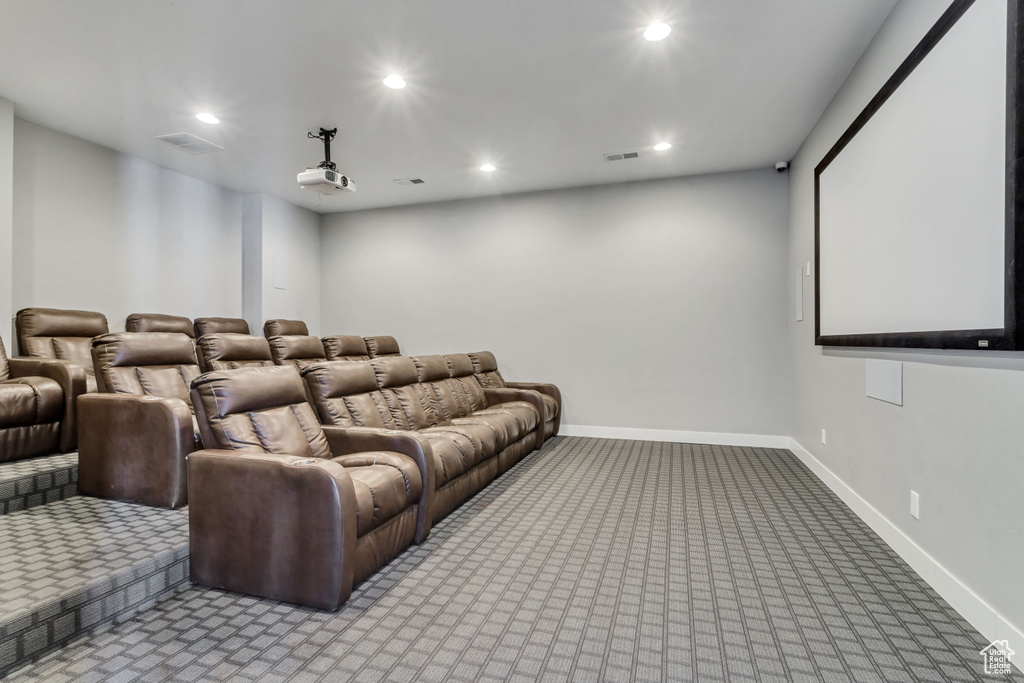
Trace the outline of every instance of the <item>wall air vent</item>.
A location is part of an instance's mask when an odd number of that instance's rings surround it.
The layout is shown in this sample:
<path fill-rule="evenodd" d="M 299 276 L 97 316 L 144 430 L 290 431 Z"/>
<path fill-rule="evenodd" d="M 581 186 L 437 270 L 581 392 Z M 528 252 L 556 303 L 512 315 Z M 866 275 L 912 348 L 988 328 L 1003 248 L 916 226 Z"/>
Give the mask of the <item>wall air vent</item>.
<path fill-rule="evenodd" d="M 426 181 L 421 178 L 408 178 L 404 179 L 394 179 L 394 182 L 399 185 L 415 185 L 424 184 Z"/>
<path fill-rule="evenodd" d="M 634 159 L 639 157 L 639 152 L 633 151 L 634 152 L 616 153 L 609 153 L 604 155 L 605 161 L 616 161 L 628 159 Z"/>
<path fill-rule="evenodd" d="M 223 150 L 224 148 L 189 133 L 178 133 L 158 136 L 155 139 L 163 141 L 178 149 L 193 155 L 203 154 Z"/>

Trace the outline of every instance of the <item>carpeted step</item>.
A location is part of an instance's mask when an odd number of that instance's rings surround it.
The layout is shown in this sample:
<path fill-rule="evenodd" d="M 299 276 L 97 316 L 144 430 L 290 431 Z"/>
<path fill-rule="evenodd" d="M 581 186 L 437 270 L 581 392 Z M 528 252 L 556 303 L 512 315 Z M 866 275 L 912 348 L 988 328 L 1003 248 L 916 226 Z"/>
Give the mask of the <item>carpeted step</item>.
<path fill-rule="evenodd" d="M 83 496 L 77 496 L 5 515 L 0 520 L 0 648 L 0 677 L 62 646 L 83 633 L 105 624 L 122 621 L 189 584 L 187 509 L 169 510 Z"/>

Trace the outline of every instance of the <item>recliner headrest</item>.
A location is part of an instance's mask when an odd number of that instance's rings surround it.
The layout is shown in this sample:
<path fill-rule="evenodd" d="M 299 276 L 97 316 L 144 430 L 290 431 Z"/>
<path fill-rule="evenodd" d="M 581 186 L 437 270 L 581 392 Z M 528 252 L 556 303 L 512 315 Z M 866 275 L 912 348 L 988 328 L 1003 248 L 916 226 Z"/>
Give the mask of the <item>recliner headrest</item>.
<path fill-rule="evenodd" d="M 492 372 L 497 370 L 497 364 L 495 356 L 489 351 L 478 352 L 467 354 L 470 358 L 473 365 L 474 371 L 476 373 Z"/>
<path fill-rule="evenodd" d="M 125 328 L 129 332 L 171 332 L 185 334 L 191 338 L 195 338 L 195 333 L 192 321 L 186 317 L 162 314 L 144 314 L 134 313 L 127 316 Z"/>
<path fill-rule="evenodd" d="M 110 367 L 162 365 L 198 365 L 191 339 L 184 334 L 176 333 L 125 332 L 107 334 L 94 338 L 92 342 L 93 356 L 99 367 Z"/>
<path fill-rule="evenodd" d="M 268 338 L 275 364 L 283 360 L 294 359 L 326 359 L 324 347 L 320 339 L 314 336 L 287 335 L 289 336 L 276 336 Z"/>
<path fill-rule="evenodd" d="M 450 369 L 444 357 L 440 355 L 429 355 L 427 356 L 420 356 L 411 358 L 416 368 L 418 378 L 420 382 L 430 382 L 450 378 Z"/>
<path fill-rule="evenodd" d="M 194 323 L 194 328 L 196 337 L 202 337 L 210 334 L 231 333 L 249 335 L 250 331 L 248 324 L 244 319 L 238 318 L 208 317 L 203 318 L 197 318 Z"/>
<path fill-rule="evenodd" d="M 378 388 L 377 379 L 373 366 L 367 361 L 326 361 L 312 364 L 304 368 L 301 373 L 314 396 L 321 396 L 325 398 L 332 398 L 376 391 Z"/>
<path fill-rule="evenodd" d="M 300 335 L 304 336 L 309 335 L 309 331 L 305 322 L 297 320 L 277 319 L 266 320 L 264 327 L 264 336 L 267 338 L 278 336 L 293 335 Z"/>
<path fill-rule="evenodd" d="M 451 377 L 455 378 L 464 376 L 473 375 L 473 365 L 471 360 L 467 354 L 449 354 L 444 356 L 451 372 Z"/>
<path fill-rule="evenodd" d="M 205 335 L 198 340 L 197 345 L 206 362 L 215 361 L 272 361 L 272 356 L 268 339 L 248 335 L 229 333 Z"/>
<path fill-rule="evenodd" d="M 369 352 L 363 338 L 355 335 L 336 335 L 322 338 L 322 343 L 328 360 L 333 360 L 339 358 L 356 356 L 362 359 L 369 359 Z"/>
<path fill-rule="evenodd" d="M 208 372 L 193 380 L 191 387 L 194 404 L 197 393 L 203 405 L 194 405 L 196 414 L 205 411 L 206 415 L 214 414 L 222 418 L 232 414 L 261 410 L 281 406 L 308 402 L 302 380 L 293 366 L 269 366 L 264 367 L 250 367 L 233 370 Z"/>
<path fill-rule="evenodd" d="M 40 308 L 26 308 L 17 312 L 17 324 L 19 341 L 29 337 L 83 337 L 90 338 L 108 333 L 109 329 L 106 317 L 102 313 L 88 311 Z"/>
<path fill-rule="evenodd" d="M 376 374 L 378 387 L 382 389 L 387 387 L 414 384 L 418 382 L 416 367 L 411 358 L 400 357 L 388 357 L 375 359 L 370 362 Z"/>
<path fill-rule="evenodd" d="M 393 336 L 374 336 L 364 338 L 368 350 L 372 358 L 401 355 L 397 341 Z"/>

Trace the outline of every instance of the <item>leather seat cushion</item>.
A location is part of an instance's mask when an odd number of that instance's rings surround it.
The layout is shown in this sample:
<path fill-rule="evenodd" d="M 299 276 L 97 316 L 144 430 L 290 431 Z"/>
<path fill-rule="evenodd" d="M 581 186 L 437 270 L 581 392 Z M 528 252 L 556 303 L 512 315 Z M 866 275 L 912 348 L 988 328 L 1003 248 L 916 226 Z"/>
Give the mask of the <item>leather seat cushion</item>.
<path fill-rule="evenodd" d="M 27 377 L 22 379 L 8 380 L 0 384 L 0 428 L 18 427 L 57 421 L 63 416 L 63 392 L 59 384 L 51 379 L 39 377 Z"/>
<path fill-rule="evenodd" d="M 468 416 L 451 420 L 449 424 L 456 426 L 469 426 L 478 425 L 489 429 L 495 437 L 496 450 L 501 451 L 509 444 L 514 442 L 520 438 L 520 431 L 515 419 L 511 416 L 498 413 L 490 414 L 483 414 L 473 413 Z"/>
<path fill-rule="evenodd" d="M 438 428 L 429 428 L 419 431 L 430 443 L 434 457 L 435 479 L 435 487 L 439 488 L 445 484 L 457 478 L 470 469 L 483 459 L 482 452 L 478 452 L 471 439 L 464 435 Z"/>
<path fill-rule="evenodd" d="M 517 439 L 538 426 L 539 419 L 536 411 L 532 405 L 528 403 L 519 401 L 497 404 L 478 411 L 474 411 L 473 416 L 482 415 L 504 414 L 511 416 L 515 421 L 519 429 L 519 434 Z"/>
<path fill-rule="evenodd" d="M 383 452 L 371 452 L 338 457 L 333 460 L 343 465 L 353 481 L 357 504 L 357 536 L 361 537 L 391 520 L 412 505 L 418 502 L 422 494 L 422 479 L 414 460 L 395 453 Z"/>
<path fill-rule="evenodd" d="M 469 424 L 456 425 L 450 424 L 441 424 L 421 431 L 420 433 L 432 432 L 437 433 L 452 433 L 464 436 L 472 442 L 481 459 L 486 459 L 494 456 L 499 450 L 495 431 L 487 425 Z"/>

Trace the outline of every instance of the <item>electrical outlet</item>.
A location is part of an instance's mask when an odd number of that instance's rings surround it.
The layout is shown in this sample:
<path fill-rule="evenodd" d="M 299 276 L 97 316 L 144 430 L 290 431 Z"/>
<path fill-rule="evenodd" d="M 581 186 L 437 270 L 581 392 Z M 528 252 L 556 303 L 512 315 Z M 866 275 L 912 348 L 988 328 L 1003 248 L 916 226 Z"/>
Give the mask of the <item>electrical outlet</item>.
<path fill-rule="evenodd" d="M 919 519 L 920 509 L 920 497 L 918 493 L 912 490 L 911 493 L 911 501 L 910 510 L 911 514 L 915 519 Z"/>
<path fill-rule="evenodd" d="M 826 430 L 823 428 L 821 431 L 821 442 L 822 444 L 826 444 Z"/>

